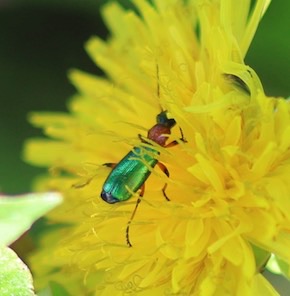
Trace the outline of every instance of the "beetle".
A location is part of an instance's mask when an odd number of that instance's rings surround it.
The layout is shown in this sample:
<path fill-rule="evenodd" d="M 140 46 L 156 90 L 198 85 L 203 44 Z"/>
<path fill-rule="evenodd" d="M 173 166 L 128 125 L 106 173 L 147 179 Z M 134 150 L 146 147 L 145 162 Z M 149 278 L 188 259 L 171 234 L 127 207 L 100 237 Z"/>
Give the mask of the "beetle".
<path fill-rule="evenodd" d="M 129 228 L 145 190 L 145 183 L 154 168 L 157 164 L 167 177 L 169 177 L 169 172 L 165 165 L 157 160 L 160 152 L 152 143 L 153 142 L 162 147 L 166 148 L 173 147 L 179 143 L 175 140 L 169 143 L 165 143 L 171 133 L 171 129 L 176 125 L 176 121 L 172 118 L 168 118 L 168 111 L 161 111 L 156 118 L 156 124 L 148 131 L 147 138 L 143 138 L 140 134 L 138 135 L 142 143 L 146 144 L 141 147 L 136 145 L 119 163 L 106 163 L 102 165 L 112 168 L 111 172 L 108 176 L 103 185 L 102 191 L 100 195 L 105 202 L 112 204 L 119 202 L 125 201 L 131 198 L 133 194 L 140 190 L 139 197 L 136 203 L 135 208 L 127 225 L 126 232 L 126 239 L 128 247 L 132 247 L 129 237 Z M 163 194 L 166 200 L 170 200 L 166 194 L 167 183 L 166 182 L 162 189 Z M 180 129 L 182 142 L 186 142 L 181 129 Z M 147 139 L 151 140 L 151 143 L 145 140 Z"/>

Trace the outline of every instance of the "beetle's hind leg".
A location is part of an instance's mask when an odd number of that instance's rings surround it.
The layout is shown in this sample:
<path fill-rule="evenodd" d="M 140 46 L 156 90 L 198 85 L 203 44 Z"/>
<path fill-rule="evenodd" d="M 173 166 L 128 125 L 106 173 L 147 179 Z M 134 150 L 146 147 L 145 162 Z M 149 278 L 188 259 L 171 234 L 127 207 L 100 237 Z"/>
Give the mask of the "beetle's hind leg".
<path fill-rule="evenodd" d="M 163 173 L 169 178 L 170 174 L 168 169 L 167 168 L 163 163 L 159 162 L 157 164 Z M 166 182 L 163 187 L 162 190 L 162 192 L 164 196 L 167 201 L 171 201 L 170 200 L 166 193 L 166 189 L 168 184 L 166 183 L 168 182 Z"/>
<path fill-rule="evenodd" d="M 130 227 L 131 223 L 134 218 L 138 207 L 141 201 L 145 191 L 145 182 L 141 187 L 141 191 L 137 200 L 136 204 L 129 221 L 128 221 L 126 229 L 126 241 L 128 246 L 131 247 L 132 247 L 132 245 L 130 241 L 129 234 Z"/>

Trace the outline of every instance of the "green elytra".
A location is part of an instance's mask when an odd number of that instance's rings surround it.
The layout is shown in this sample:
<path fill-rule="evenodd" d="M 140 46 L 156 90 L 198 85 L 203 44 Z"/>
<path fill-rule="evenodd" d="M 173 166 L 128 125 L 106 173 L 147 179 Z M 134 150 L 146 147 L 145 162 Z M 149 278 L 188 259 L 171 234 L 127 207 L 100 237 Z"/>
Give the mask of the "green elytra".
<path fill-rule="evenodd" d="M 114 203 L 118 202 L 125 201 L 131 198 L 132 192 L 136 192 L 140 189 L 151 173 L 149 167 L 154 168 L 158 161 L 154 156 L 154 155 L 158 156 L 159 153 L 154 149 L 147 147 L 134 147 L 117 165 L 111 164 L 104 164 L 107 166 L 112 166 L 113 170 L 104 183 L 102 191 L 101 196 L 106 202 L 110 203 Z M 147 164 L 146 166 L 144 162 Z M 129 188 L 130 190 L 126 189 Z"/>

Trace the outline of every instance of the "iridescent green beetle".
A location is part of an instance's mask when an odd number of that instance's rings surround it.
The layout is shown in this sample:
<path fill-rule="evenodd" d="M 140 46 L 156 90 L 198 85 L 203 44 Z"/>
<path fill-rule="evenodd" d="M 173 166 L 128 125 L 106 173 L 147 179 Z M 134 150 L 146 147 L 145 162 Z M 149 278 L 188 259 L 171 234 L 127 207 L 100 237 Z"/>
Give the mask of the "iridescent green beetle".
<path fill-rule="evenodd" d="M 131 247 L 129 236 L 129 228 L 145 190 L 145 182 L 153 171 L 149 168 L 154 168 L 157 164 L 163 172 L 169 177 L 169 172 L 165 165 L 158 161 L 158 155 L 161 153 L 155 147 L 140 136 L 141 142 L 148 144 L 142 147 L 135 147 L 118 163 L 107 163 L 103 165 L 113 168 L 111 172 L 104 183 L 101 194 L 101 198 L 108 203 L 112 204 L 115 203 L 125 201 L 131 198 L 133 194 L 140 190 L 140 193 L 134 210 L 127 226 L 126 233 L 126 238 L 128 246 Z M 176 140 L 166 144 L 168 137 L 171 133 L 171 129 L 176 125 L 176 120 L 167 118 L 167 111 L 163 111 L 157 115 L 156 120 L 157 123 L 148 131 L 147 139 L 148 139 L 165 148 L 172 147 L 178 144 Z M 167 186 L 166 182 L 162 190 L 164 197 L 169 201 L 165 191 Z M 181 141 L 185 142 L 181 128 Z"/>

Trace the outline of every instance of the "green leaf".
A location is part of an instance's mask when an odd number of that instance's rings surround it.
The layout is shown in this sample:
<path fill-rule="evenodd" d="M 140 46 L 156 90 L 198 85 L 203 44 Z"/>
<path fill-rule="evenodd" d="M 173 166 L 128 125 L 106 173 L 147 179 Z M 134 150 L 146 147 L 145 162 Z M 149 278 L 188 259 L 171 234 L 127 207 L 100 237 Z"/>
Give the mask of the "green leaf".
<path fill-rule="evenodd" d="M 1 196 L 0 199 L 0 245 L 9 245 L 13 242 L 18 239 L 20 235 L 30 228 L 34 221 L 36 220 L 52 209 L 60 203 L 62 199 L 60 194 L 56 193 L 35 193 L 18 196 L 9 197 L 7 196 Z"/>
<path fill-rule="evenodd" d="M 282 273 L 278 263 L 277 260 L 276 256 L 273 254 L 272 253 L 271 257 L 268 262 L 266 266 L 267 269 L 271 272 L 275 274 L 281 275 Z"/>
<path fill-rule="evenodd" d="M 65 288 L 58 283 L 51 281 L 49 283 L 47 288 L 38 292 L 38 296 L 70 296 L 70 295 L 65 289 Z"/>
<path fill-rule="evenodd" d="M 15 252 L 9 248 L 4 246 L 0 246 L 0 296 L 8 296 L 12 295 L 17 296 L 28 296 L 35 295 L 33 286 L 32 281 L 32 277 L 30 272 L 26 265 L 20 260 Z"/>
<path fill-rule="evenodd" d="M 280 268 L 282 275 L 284 275 L 289 281 L 290 277 L 290 267 L 288 263 L 276 256 L 275 256 L 277 260 L 277 262 Z"/>
<path fill-rule="evenodd" d="M 278 274 L 280 274 L 284 276 L 288 279 L 290 279 L 290 267 L 288 263 L 276 256 L 277 255 L 272 254 L 272 255 L 266 267 L 267 267 L 267 269 L 273 273 Z"/>
<path fill-rule="evenodd" d="M 251 244 L 255 258 L 256 263 L 256 267 L 259 272 L 263 271 L 263 270 L 269 259 L 271 255 L 271 253 L 253 244 Z"/>

